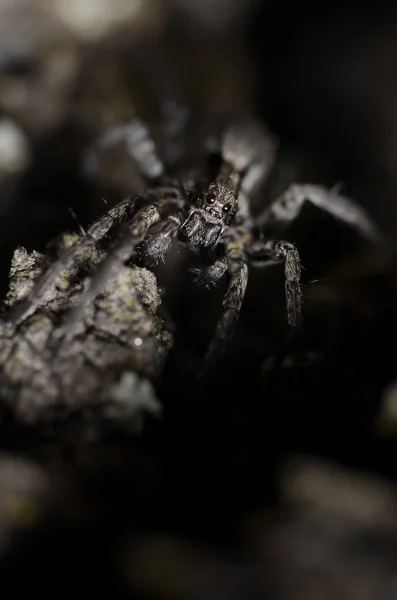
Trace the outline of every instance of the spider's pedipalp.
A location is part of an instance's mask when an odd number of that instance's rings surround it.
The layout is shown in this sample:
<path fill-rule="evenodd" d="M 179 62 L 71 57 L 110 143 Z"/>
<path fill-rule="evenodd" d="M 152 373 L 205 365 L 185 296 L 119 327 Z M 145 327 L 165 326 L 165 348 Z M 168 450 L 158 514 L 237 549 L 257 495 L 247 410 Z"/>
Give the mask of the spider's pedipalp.
<path fill-rule="evenodd" d="M 218 241 L 224 230 L 224 226 L 219 219 L 199 208 L 192 208 L 188 216 L 181 226 L 179 231 L 181 239 L 187 242 L 193 246 L 202 246 L 207 247 L 214 246 Z"/>
<path fill-rule="evenodd" d="M 164 261 L 166 255 L 172 243 L 172 241 L 176 236 L 184 217 L 183 211 L 178 209 L 170 215 L 168 217 L 157 232 L 150 235 L 141 243 L 139 250 L 139 259 L 143 266 L 156 266 L 160 261 Z"/>
<path fill-rule="evenodd" d="M 57 287 L 62 279 L 63 287 L 67 287 L 72 279 L 76 276 L 84 262 L 88 260 L 91 252 L 95 245 L 109 233 L 114 226 L 127 220 L 133 212 L 136 200 L 130 198 L 121 202 L 102 217 L 92 224 L 85 235 L 78 238 L 74 244 L 61 255 L 60 259 L 52 264 L 39 281 L 28 298 L 15 308 L 8 317 L 8 324 L 11 329 L 16 327 L 39 307 L 51 301 L 57 293 Z"/>
<path fill-rule="evenodd" d="M 211 183 L 208 187 L 205 193 L 199 195 L 194 202 L 190 210 L 186 219 L 180 229 L 181 238 L 184 239 L 194 246 L 204 246 L 208 247 L 213 246 L 218 242 L 225 229 L 231 225 L 234 219 L 238 206 L 238 201 L 237 190 L 239 183 L 238 177 L 232 172 L 229 179 L 221 172 L 217 180 Z"/>

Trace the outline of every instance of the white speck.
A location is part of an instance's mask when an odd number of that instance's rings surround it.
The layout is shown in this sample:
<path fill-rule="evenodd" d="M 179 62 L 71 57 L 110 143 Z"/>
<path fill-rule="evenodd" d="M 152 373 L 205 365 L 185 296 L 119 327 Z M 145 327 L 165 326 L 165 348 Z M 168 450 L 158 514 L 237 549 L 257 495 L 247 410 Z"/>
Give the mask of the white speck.
<path fill-rule="evenodd" d="M 28 167 L 31 159 L 31 150 L 29 142 L 23 131 L 9 119 L 4 118 L 0 120 L 0 169 L 12 173 L 17 173 L 22 171 Z"/>
<path fill-rule="evenodd" d="M 139 378 L 135 373 L 125 371 L 122 375 L 118 384 L 111 386 L 110 391 L 110 395 L 113 401 L 104 412 L 109 419 L 114 419 L 133 431 L 137 432 L 141 431 L 144 424 L 145 415 L 149 414 L 153 417 L 157 418 L 161 416 L 162 411 L 162 407 L 157 398 L 152 384 L 148 380 Z"/>
<path fill-rule="evenodd" d="M 143 344 L 143 340 L 141 338 L 137 337 L 138 338 L 135 338 L 134 342 L 133 342 L 135 346 L 139 346 L 138 347 L 142 345 Z"/>

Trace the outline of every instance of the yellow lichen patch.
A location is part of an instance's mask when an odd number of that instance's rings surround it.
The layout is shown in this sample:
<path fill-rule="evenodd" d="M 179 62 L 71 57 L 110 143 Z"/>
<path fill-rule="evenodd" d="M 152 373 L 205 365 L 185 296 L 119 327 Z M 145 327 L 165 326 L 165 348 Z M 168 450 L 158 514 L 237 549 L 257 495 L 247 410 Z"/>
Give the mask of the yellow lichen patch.
<path fill-rule="evenodd" d="M 242 235 L 241 242 L 244 244 L 249 244 L 251 241 L 251 236 L 249 235 L 244 235 L 243 237 Z"/>

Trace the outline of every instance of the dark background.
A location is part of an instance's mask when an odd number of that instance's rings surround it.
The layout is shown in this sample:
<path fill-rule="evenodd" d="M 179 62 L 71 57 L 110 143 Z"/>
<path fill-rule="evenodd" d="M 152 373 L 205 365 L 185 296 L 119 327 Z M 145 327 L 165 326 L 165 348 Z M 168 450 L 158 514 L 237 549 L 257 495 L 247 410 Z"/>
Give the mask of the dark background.
<path fill-rule="evenodd" d="M 4 1 L 0 3 L 0 141 L 4 122 L 13 124 L 26 140 L 27 160 L 12 168 L 0 157 L 0 280 L 3 293 L 7 291 L 9 262 L 17 244 L 40 251 L 59 232 L 77 228 L 75 217 L 84 227 L 105 210 L 104 196 L 110 205 L 135 190 L 126 157 L 116 155 L 94 181 L 83 170 L 86 149 L 107 127 L 138 114 L 155 126 L 161 118 L 157 96 L 173 87 L 192 109 L 196 125 L 208 128 L 219 119 L 247 112 L 264 120 L 279 139 L 279 169 L 262 200 L 267 203 L 291 182 L 335 184 L 365 208 L 384 233 L 387 249 L 372 246 L 318 211 L 310 211 L 286 233 L 299 247 L 304 267 L 305 308 L 303 334 L 292 338 L 285 325 L 281 272 L 252 272 L 237 334 L 224 360 L 212 374 L 199 399 L 190 399 L 189 386 L 219 316 L 222 290 L 209 293 L 194 286 L 183 259 L 176 271 L 159 270 L 158 277 L 165 290 L 164 305 L 174 324 L 176 341 L 157 393 L 166 410 L 162 424 L 149 423 L 142 438 L 116 437 L 94 445 L 72 445 L 4 420 L 1 430 L 0 509 L 7 516 L 10 502 L 19 516 L 0 524 L 0 571 L 5 593 L 32 592 L 51 597 L 201 598 L 394 599 L 395 530 L 396 424 L 392 384 L 397 374 L 394 348 L 397 325 L 394 244 L 397 234 L 397 76 L 397 8 L 383 1 L 360 8 L 348 2 L 307 3 L 210 1 L 136 3 L 137 12 L 127 12 L 121 1 L 103 4 L 108 13 L 96 12 L 83 28 L 83 16 L 72 18 L 66 2 Z M 36 497 L 42 519 L 36 519 L 29 497 Z M 303 463 L 289 463 L 291 456 L 304 455 Z M 95 18 L 106 25 L 96 31 Z"/>

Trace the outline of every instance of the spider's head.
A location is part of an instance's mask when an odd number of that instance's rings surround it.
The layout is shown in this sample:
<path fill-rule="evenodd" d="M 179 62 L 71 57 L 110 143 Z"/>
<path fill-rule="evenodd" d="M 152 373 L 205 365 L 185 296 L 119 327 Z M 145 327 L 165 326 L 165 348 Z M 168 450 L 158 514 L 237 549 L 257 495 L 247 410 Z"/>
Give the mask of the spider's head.
<path fill-rule="evenodd" d="M 237 210 L 237 197 L 234 190 L 226 183 L 215 182 L 211 184 L 205 194 L 199 197 L 192 206 L 187 217 L 180 230 L 190 243 L 197 246 L 212 246 L 217 242 L 224 229 L 230 226 L 233 220 Z"/>

